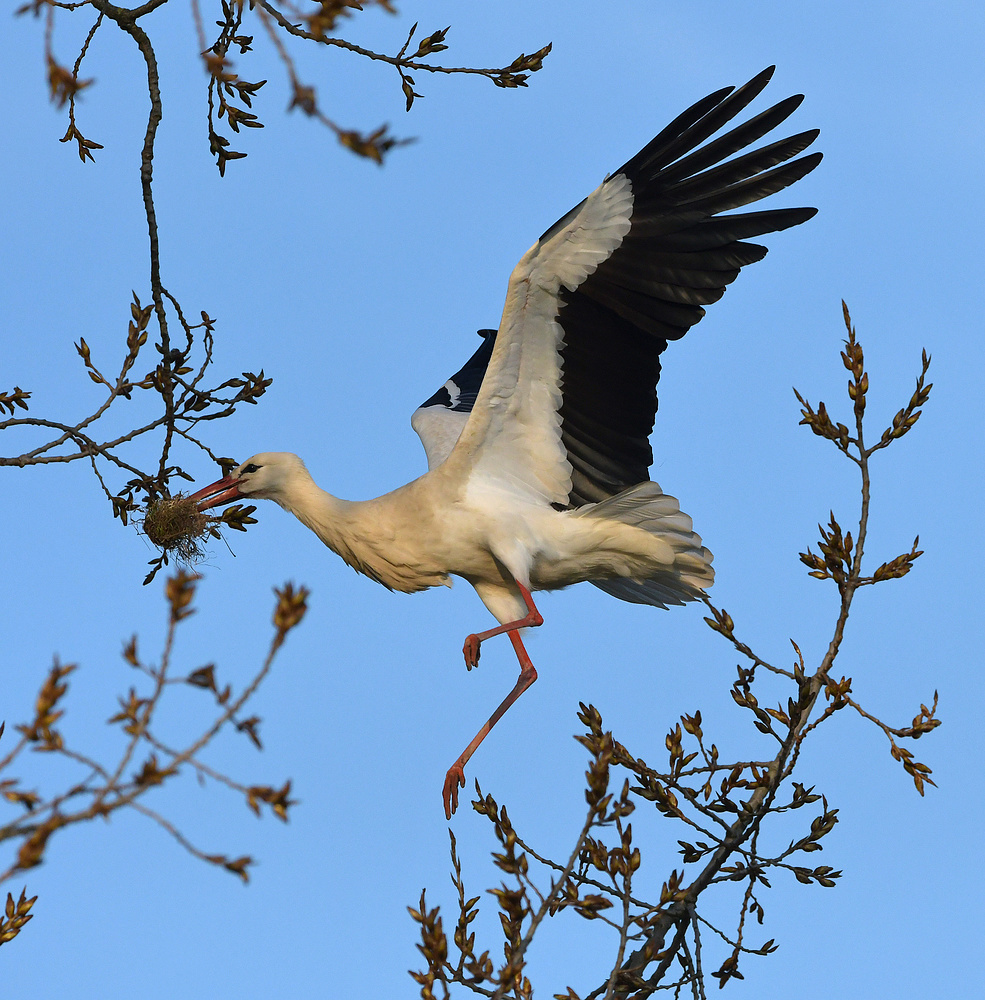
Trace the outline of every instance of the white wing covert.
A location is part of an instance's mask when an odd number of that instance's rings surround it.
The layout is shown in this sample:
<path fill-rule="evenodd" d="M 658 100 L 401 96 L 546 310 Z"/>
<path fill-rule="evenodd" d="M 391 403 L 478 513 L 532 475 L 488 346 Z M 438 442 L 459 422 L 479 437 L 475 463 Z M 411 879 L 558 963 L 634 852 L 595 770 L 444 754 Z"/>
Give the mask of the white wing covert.
<path fill-rule="evenodd" d="M 506 483 L 511 492 L 537 500 L 567 506 L 571 485 L 571 467 L 561 442 L 561 350 L 564 332 L 557 321 L 561 287 L 572 291 L 612 253 L 629 230 L 633 204 L 631 185 L 624 175 L 604 181 L 583 203 L 525 253 L 511 274 L 503 315 L 490 361 L 471 415 L 457 447 L 471 456 L 471 476 Z"/>
<path fill-rule="evenodd" d="M 411 419 L 412 427 L 421 439 L 427 456 L 429 470 L 436 468 L 448 457 L 466 425 L 474 405 L 493 349 L 496 330 L 482 329 L 477 331 L 483 343 L 461 369 L 448 379 L 441 388 L 415 410 Z"/>

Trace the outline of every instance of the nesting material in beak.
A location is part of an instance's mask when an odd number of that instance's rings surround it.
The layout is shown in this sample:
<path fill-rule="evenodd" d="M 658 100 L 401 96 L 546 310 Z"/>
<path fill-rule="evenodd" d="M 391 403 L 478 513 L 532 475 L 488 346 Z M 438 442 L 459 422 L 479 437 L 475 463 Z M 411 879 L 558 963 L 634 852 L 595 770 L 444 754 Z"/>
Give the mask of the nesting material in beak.
<path fill-rule="evenodd" d="M 143 522 L 143 530 L 152 543 L 168 552 L 172 552 L 184 561 L 193 561 L 201 557 L 204 551 L 199 540 L 209 532 L 209 518 L 200 510 L 198 501 L 193 497 L 180 496 L 156 499 L 149 504 Z"/>

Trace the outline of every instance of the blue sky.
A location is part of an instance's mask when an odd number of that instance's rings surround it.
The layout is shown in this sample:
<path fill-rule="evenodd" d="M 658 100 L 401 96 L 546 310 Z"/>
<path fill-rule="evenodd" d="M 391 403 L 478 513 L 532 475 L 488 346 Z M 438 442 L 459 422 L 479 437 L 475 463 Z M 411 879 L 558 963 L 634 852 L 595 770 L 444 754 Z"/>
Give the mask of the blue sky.
<path fill-rule="evenodd" d="M 797 558 L 832 508 L 846 526 L 857 509 L 852 467 L 801 426 L 792 387 L 846 415 L 840 299 L 847 299 L 867 353 L 873 431 L 908 399 L 924 346 L 933 354 L 934 397 L 914 433 L 876 458 L 869 549 L 874 565 L 907 550 L 917 533 L 926 552 L 910 577 L 859 594 L 840 667 L 869 711 L 901 726 L 939 689 L 944 727 L 914 746 L 940 785 L 919 799 L 877 730 L 844 713 L 821 732 L 800 767 L 841 815 L 819 861 L 846 871 L 835 890 L 775 880 L 763 932 L 781 945 L 770 959 L 746 958 L 736 996 L 970 995 L 981 927 L 980 621 L 982 324 L 977 297 L 982 258 L 982 10 L 974 4 L 617 3 L 403 3 L 396 18 L 371 10 L 350 22 L 353 41 L 394 52 L 414 19 L 425 33 L 450 24 L 448 65 L 500 65 L 553 40 L 554 51 L 526 90 L 503 92 L 482 79 L 416 77 L 423 98 L 405 115 L 396 74 L 340 53 L 299 51 L 299 66 L 340 124 L 419 137 L 379 169 L 346 153 L 316 124 L 288 114 L 285 76 L 264 42 L 237 66 L 247 79 L 269 78 L 257 104 L 266 128 L 238 139 L 249 155 L 219 178 L 207 150 L 203 78 L 188 10 L 172 3 L 146 21 L 158 47 L 166 105 L 156 165 L 164 281 L 189 311 L 217 317 L 217 372 L 265 369 L 276 381 L 260 405 L 214 426 L 211 448 L 241 458 L 262 450 L 296 450 L 325 488 L 350 499 L 376 496 L 422 473 L 426 463 L 408 416 L 476 347 L 475 329 L 496 324 L 511 267 L 534 239 L 693 100 L 778 64 L 757 111 L 794 92 L 808 95 L 790 130 L 820 127 L 824 163 L 775 204 L 818 206 L 812 222 L 766 240 L 771 248 L 664 358 L 652 475 L 686 510 L 717 559 L 713 599 L 733 615 L 740 635 L 766 657 L 787 663 L 791 637 L 814 662 L 826 648 L 835 614 L 834 589 L 809 579 Z M 202 849 L 259 858 L 250 886 L 193 859 L 136 814 L 58 836 L 43 867 L 25 874 L 37 918 L 0 956 L 4 993 L 79 997 L 414 996 L 415 930 L 405 910 L 427 885 L 432 902 L 453 906 L 440 786 L 447 766 L 515 679 L 515 659 L 504 639 L 486 645 L 479 671 L 465 672 L 460 643 L 489 617 L 467 584 L 406 598 L 356 577 L 296 521 L 269 505 L 249 533 L 210 550 L 193 619 L 181 630 L 175 669 L 215 662 L 228 680 L 245 680 L 270 641 L 271 588 L 290 579 L 311 587 L 310 611 L 256 702 L 265 748 L 260 756 L 241 738 L 222 741 L 208 759 L 251 783 L 293 781 L 298 804 L 288 825 L 253 818 L 238 798 L 187 777 L 156 802 Z M 106 147 L 84 167 L 62 137 L 66 118 L 46 102 L 41 23 L 9 16 L 0 34 L 0 260 L 0 386 L 31 389 L 34 412 L 70 421 L 98 399 L 71 346 L 83 335 L 97 358 L 116 359 L 124 339 L 131 288 L 147 300 L 147 260 L 136 168 L 146 111 L 137 52 L 117 31 L 100 30 L 82 73 L 97 79 L 78 109 L 81 130 Z M 469 775 L 508 806 L 517 828 L 546 854 L 564 855 L 581 821 L 585 752 L 573 740 L 578 700 L 595 702 L 622 743 L 658 760 L 667 728 L 699 706 L 719 745 L 741 756 L 757 745 L 727 695 L 736 659 L 694 607 L 665 612 L 622 604 L 585 585 L 540 600 L 546 623 L 528 643 L 541 676 L 469 764 Z M 104 722 L 133 678 L 118 651 L 134 631 L 152 658 L 163 637 L 162 583 L 139 586 L 152 548 L 133 529 L 122 529 L 84 466 L 1 471 L 0 718 L 25 719 L 53 655 L 77 664 L 64 729 L 78 745 L 109 756 L 117 736 Z M 590 989 L 617 942 L 571 915 L 546 927 L 528 969 L 541 994 Z M 497 883 L 488 825 L 467 806 L 452 821 L 473 895 Z M 638 812 L 633 824 L 655 887 L 678 861 L 674 831 Z M 60 16 L 55 51 L 70 64 L 90 21 Z M 176 691 L 170 710 L 174 728 L 194 726 L 202 700 Z M 499 954 L 492 898 L 478 926 Z M 188 467 L 204 484 L 215 469 L 189 457 Z M 34 783 L 45 784 L 46 758 L 31 762 Z"/>

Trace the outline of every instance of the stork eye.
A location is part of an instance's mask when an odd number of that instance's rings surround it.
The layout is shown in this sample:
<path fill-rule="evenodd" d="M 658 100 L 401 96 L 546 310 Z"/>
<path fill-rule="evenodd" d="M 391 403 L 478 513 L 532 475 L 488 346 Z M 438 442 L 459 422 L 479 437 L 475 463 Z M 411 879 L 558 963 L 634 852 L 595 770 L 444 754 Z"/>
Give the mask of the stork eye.
<path fill-rule="evenodd" d="M 254 473 L 259 471 L 260 466 L 252 463 L 243 468 L 243 473 Z"/>

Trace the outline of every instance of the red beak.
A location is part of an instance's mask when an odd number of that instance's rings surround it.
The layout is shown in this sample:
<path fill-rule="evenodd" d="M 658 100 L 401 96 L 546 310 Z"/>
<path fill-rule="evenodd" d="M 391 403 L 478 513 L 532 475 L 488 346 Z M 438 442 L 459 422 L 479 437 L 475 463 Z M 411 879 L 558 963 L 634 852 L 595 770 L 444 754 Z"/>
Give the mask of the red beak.
<path fill-rule="evenodd" d="M 201 511 L 237 500 L 241 496 L 238 486 L 239 480 L 230 475 L 202 489 L 187 498 L 198 503 L 198 509 Z"/>

